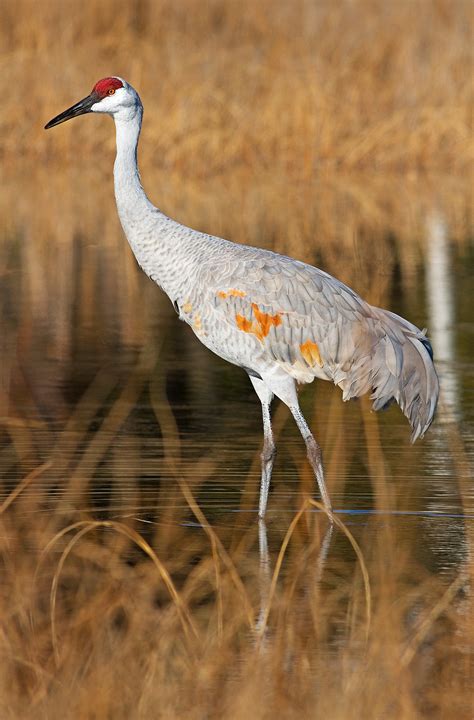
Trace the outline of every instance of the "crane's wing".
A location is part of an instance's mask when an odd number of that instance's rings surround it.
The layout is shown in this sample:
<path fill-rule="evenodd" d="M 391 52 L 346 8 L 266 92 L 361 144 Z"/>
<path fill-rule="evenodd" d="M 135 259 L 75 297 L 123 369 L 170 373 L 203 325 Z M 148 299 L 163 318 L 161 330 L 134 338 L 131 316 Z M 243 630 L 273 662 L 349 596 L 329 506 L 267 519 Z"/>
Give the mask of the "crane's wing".
<path fill-rule="evenodd" d="M 258 251 L 251 257 L 246 247 L 244 257 L 235 257 L 217 267 L 205 266 L 201 269 L 200 287 L 206 287 L 206 298 L 218 322 L 231 326 L 240 332 L 254 335 L 263 354 L 279 364 L 300 382 L 310 382 L 316 377 L 330 379 L 343 390 L 344 401 L 372 390 L 373 408 L 378 410 L 396 400 L 413 427 L 413 440 L 424 433 L 431 423 L 438 397 L 438 381 L 432 360 L 431 347 L 423 332 L 407 321 L 394 314 L 369 305 L 347 286 L 321 270 L 275 253 Z"/>

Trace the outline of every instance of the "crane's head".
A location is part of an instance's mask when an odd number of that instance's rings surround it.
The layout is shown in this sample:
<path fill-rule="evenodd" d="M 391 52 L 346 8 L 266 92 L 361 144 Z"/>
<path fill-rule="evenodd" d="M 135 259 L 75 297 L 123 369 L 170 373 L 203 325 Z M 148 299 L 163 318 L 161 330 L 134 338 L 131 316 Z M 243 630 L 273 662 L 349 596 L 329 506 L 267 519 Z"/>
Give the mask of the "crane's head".
<path fill-rule="evenodd" d="M 117 119 L 124 120 L 132 119 L 142 107 L 140 99 L 136 91 L 123 79 L 115 76 L 101 79 L 94 86 L 90 94 L 86 97 L 55 117 L 46 124 L 45 130 L 77 116 L 91 112 L 106 113 Z"/>

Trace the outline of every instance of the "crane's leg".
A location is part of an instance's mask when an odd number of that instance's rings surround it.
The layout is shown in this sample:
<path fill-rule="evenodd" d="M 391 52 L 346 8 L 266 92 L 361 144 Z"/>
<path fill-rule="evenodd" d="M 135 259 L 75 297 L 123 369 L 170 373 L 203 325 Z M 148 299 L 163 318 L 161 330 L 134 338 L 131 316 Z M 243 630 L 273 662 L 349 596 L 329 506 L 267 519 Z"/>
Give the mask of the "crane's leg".
<path fill-rule="evenodd" d="M 290 407 L 290 409 L 306 445 L 308 459 L 313 469 L 323 503 L 327 510 L 332 511 L 331 503 L 324 478 L 321 449 L 311 432 L 302 413 L 298 403 Z"/>
<path fill-rule="evenodd" d="M 264 436 L 264 441 L 261 456 L 261 481 L 259 505 L 259 518 L 264 518 L 265 514 L 271 477 L 276 450 L 273 437 L 271 422 L 270 407 L 274 394 L 265 384 L 262 380 L 253 376 L 249 376 L 255 390 L 262 404 L 262 409 Z"/>
<path fill-rule="evenodd" d="M 327 510 L 331 511 L 331 504 L 324 478 L 321 449 L 311 432 L 301 411 L 298 400 L 295 382 L 293 378 L 280 369 L 275 369 L 274 371 L 267 374 L 263 377 L 264 384 L 280 399 L 288 406 L 294 418 L 306 445 L 307 451 L 307 456 L 313 470 L 319 489 L 323 503 Z"/>

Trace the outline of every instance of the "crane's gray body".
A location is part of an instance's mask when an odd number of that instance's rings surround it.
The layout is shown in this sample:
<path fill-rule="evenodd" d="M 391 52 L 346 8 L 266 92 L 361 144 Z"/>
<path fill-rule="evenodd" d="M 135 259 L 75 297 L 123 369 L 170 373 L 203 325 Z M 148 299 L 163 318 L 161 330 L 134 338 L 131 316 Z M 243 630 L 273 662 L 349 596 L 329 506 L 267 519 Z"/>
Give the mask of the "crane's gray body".
<path fill-rule="evenodd" d="M 178 310 L 180 318 L 189 324 L 202 343 L 216 354 L 262 378 L 276 369 L 282 370 L 301 384 L 311 382 L 315 377 L 332 381 L 342 389 L 345 400 L 373 391 L 374 409 L 382 408 L 394 398 L 412 423 L 414 439 L 425 432 L 430 423 L 437 400 L 438 386 L 425 335 L 412 324 L 396 315 L 369 305 L 352 290 L 325 272 L 301 262 L 266 250 L 234 244 L 159 218 L 155 234 L 157 245 L 151 253 L 149 267 L 139 250 L 137 258 L 151 278 L 163 287 Z M 161 256 L 159 239 L 167 245 L 165 273 L 162 265 L 154 266 L 154 259 Z M 317 345 L 317 354 L 304 352 L 308 342 Z M 257 319 L 262 315 L 271 319 L 262 328 Z"/>
<path fill-rule="evenodd" d="M 411 423 L 413 440 L 423 435 L 431 423 L 437 403 L 439 388 L 430 345 L 423 332 L 399 316 L 368 304 L 351 289 L 325 272 L 304 263 L 266 250 L 237 244 L 185 227 L 165 215 L 150 203 L 142 187 L 137 166 L 137 149 L 142 117 L 142 106 L 136 91 L 122 79 L 123 85 L 112 98 L 104 98 L 90 108 L 92 112 L 110 112 L 116 123 L 117 153 L 114 169 L 115 192 L 119 216 L 125 233 L 139 265 L 168 295 L 183 321 L 187 322 L 201 342 L 220 357 L 246 370 L 262 403 L 264 427 L 264 449 L 262 455 L 262 485 L 259 514 L 264 516 L 275 448 L 271 428 L 269 408 L 274 393 L 288 405 L 307 444 L 308 454 L 326 506 L 330 504 L 323 477 L 320 451 L 299 409 L 295 384 L 311 382 L 315 377 L 332 381 L 342 389 L 344 400 L 371 392 L 376 411 L 395 400 Z M 48 125 L 67 116 L 68 110 Z"/>

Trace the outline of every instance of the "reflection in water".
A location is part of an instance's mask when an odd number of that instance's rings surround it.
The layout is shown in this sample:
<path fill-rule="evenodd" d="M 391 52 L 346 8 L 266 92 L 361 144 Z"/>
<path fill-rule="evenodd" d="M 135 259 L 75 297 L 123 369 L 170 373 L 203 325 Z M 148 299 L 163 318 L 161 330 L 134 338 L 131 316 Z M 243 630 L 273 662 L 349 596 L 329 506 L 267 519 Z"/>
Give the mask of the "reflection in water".
<path fill-rule="evenodd" d="M 259 517 L 258 522 L 259 573 L 259 611 L 255 627 L 257 638 L 262 639 L 267 639 L 267 627 L 271 598 L 272 571 L 268 543 L 267 527 L 265 520 Z M 310 597 L 319 591 L 318 586 L 322 579 L 327 561 L 335 526 L 333 522 L 328 522 L 322 540 L 319 545 L 316 561 L 310 555 L 306 558 L 306 562 L 303 572 L 305 577 L 304 586 L 304 593 Z M 281 567 L 281 553 L 287 547 L 284 542 L 277 560 L 279 571 Z M 308 567 L 311 563 L 312 568 Z"/>
<path fill-rule="evenodd" d="M 326 529 L 318 556 L 317 561 L 315 582 L 319 583 L 322 577 L 327 561 L 332 538 L 334 531 L 334 525 L 331 521 L 328 525 Z"/>
<path fill-rule="evenodd" d="M 266 524 L 264 519 L 259 517 L 258 522 L 259 561 L 259 579 L 260 601 L 259 613 L 256 623 L 256 630 L 258 637 L 261 633 L 263 628 L 263 633 L 265 633 L 263 626 L 269 597 L 271 574 L 270 560 L 268 548 L 268 541 Z"/>
<path fill-rule="evenodd" d="M 427 220 L 426 286 L 429 317 L 429 331 L 440 381 L 440 401 L 437 414 L 440 421 L 453 424 L 458 423 L 461 418 L 458 375 L 456 368 L 459 362 L 455 347 L 456 325 L 456 300 L 453 265 L 450 255 L 451 251 L 447 225 L 441 213 L 432 211 Z M 435 432 L 432 441 L 437 450 L 435 463 L 431 464 L 431 472 L 427 479 L 427 508 L 443 516 L 434 522 L 426 515 L 422 521 L 426 537 L 430 539 L 429 548 L 432 565 L 442 572 L 452 572 L 453 568 L 463 567 L 468 551 L 463 519 L 462 480 L 459 475 L 466 471 L 455 462 L 449 447 L 450 441 L 447 428 L 446 432 Z M 459 508 L 458 512 L 453 512 L 454 508 Z"/>
<path fill-rule="evenodd" d="M 455 360 L 454 340 L 455 336 L 455 300 L 453 288 L 453 274 L 451 265 L 447 226 L 441 214 L 433 212 L 428 216 L 427 229 L 426 276 L 427 296 L 429 315 L 429 332 L 439 373 L 442 392 L 440 407 L 438 414 L 441 418 L 445 412 L 457 414 L 459 402 L 458 382 L 452 367 Z"/>

